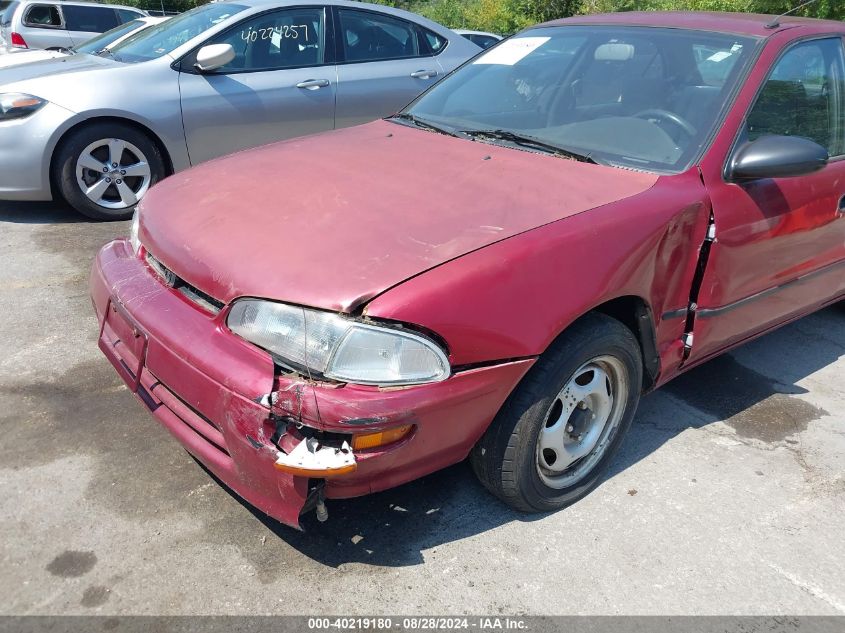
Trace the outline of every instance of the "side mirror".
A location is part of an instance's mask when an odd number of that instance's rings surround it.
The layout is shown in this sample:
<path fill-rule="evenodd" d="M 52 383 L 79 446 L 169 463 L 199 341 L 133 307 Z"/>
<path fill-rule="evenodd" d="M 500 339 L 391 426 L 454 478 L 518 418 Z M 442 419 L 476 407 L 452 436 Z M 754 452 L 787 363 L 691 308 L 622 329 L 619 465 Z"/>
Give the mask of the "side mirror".
<path fill-rule="evenodd" d="M 803 137 L 770 135 L 746 143 L 737 149 L 729 165 L 727 175 L 730 180 L 743 180 L 790 177 L 805 175 L 819 170 L 827 165 L 829 158 L 827 150 L 815 142 Z"/>
<path fill-rule="evenodd" d="M 231 44 L 214 44 L 204 46 L 198 51 L 194 67 L 201 72 L 209 72 L 224 66 L 232 61 L 235 57 L 235 52 Z"/>

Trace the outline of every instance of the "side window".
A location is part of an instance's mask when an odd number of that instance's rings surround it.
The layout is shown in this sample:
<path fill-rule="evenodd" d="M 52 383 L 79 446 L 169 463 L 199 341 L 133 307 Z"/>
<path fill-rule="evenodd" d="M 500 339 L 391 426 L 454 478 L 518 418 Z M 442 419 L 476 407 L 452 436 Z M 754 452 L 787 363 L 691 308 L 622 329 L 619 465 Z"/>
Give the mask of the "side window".
<path fill-rule="evenodd" d="M 126 23 L 144 17 L 140 14 L 129 10 L 123 9 L 116 9 L 120 23 Z"/>
<path fill-rule="evenodd" d="M 340 18 L 340 31 L 346 62 L 364 62 L 416 57 L 421 56 L 415 26 L 407 22 L 384 15 L 370 12 L 351 10 L 341 8 L 339 12 Z"/>
<path fill-rule="evenodd" d="M 471 41 L 482 48 L 482 49 L 486 49 L 491 47 L 499 41 L 495 38 L 489 36 L 483 35 L 475 35 L 470 38 Z"/>
<path fill-rule="evenodd" d="M 66 24 L 66 28 L 71 31 L 101 33 L 118 26 L 118 20 L 114 9 L 106 7 L 66 5 L 63 8 Z"/>
<path fill-rule="evenodd" d="M 841 40 L 832 38 L 804 42 L 796 45 L 783 55 L 772 70 L 747 118 L 746 127 L 747 139 L 754 140 L 765 135 L 801 136 L 812 140 L 827 148 L 831 156 L 845 154 L 845 66 Z"/>
<path fill-rule="evenodd" d="M 426 29 L 420 28 L 426 43 L 432 54 L 435 55 L 439 54 L 445 48 L 448 43 L 446 39 L 433 32 L 429 31 Z"/>
<path fill-rule="evenodd" d="M 320 65 L 324 63 L 325 49 L 325 11 L 321 8 L 304 8 L 279 11 L 262 15 L 246 20 L 233 29 L 216 38 L 210 43 L 221 44 L 231 44 L 236 54 L 234 60 L 217 71 L 218 73 L 269 70 Z"/>
<path fill-rule="evenodd" d="M 23 22 L 26 26 L 48 28 L 58 28 L 62 26 L 61 16 L 58 9 L 55 5 L 33 5 L 27 11 L 24 17 Z"/>

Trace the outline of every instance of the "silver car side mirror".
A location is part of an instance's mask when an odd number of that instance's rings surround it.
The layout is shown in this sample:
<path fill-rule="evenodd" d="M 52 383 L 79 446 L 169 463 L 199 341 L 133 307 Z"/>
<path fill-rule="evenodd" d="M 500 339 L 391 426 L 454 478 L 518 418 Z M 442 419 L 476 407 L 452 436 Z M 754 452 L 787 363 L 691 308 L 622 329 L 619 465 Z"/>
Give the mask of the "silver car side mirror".
<path fill-rule="evenodd" d="M 204 46 L 198 51 L 196 59 L 195 68 L 201 72 L 207 72 L 215 70 L 231 62 L 235 57 L 235 52 L 231 44 L 212 44 Z"/>

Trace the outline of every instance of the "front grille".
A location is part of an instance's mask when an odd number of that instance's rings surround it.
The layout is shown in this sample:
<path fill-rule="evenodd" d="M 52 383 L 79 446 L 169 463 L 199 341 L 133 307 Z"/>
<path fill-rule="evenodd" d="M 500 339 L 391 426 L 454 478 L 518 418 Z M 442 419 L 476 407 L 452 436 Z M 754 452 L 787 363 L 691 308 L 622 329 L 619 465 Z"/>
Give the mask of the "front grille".
<path fill-rule="evenodd" d="M 224 303 L 210 296 L 184 280 L 168 268 L 150 253 L 146 252 L 146 261 L 154 272 L 162 279 L 163 283 L 168 286 L 179 292 L 190 301 L 198 305 L 207 311 L 216 314 L 223 308 Z"/>

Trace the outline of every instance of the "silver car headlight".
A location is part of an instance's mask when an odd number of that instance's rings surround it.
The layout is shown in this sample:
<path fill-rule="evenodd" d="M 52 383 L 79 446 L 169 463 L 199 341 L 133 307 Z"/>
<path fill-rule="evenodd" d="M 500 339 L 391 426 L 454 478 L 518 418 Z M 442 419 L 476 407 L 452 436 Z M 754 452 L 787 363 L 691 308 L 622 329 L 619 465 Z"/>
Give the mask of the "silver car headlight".
<path fill-rule="evenodd" d="M 131 247 L 136 255 L 139 253 L 141 244 L 139 238 L 139 210 L 136 208 L 133 214 L 131 223 L 130 236 L 129 236 Z"/>
<path fill-rule="evenodd" d="M 34 96 L 22 93 L 0 93 L 0 121 L 23 118 L 33 113 L 45 105 L 47 101 Z"/>
<path fill-rule="evenodd" d="M 441 381 L 450 376 L 450 365 L 445 353 L 436 343 L 420 335 L 391 327 L 360 322 L 332 313 L 256 299 L 242 299 L 234 302 L 227 319 L 227 325 L 236 334 L 271 353 L 281 364 L 328 378 L 350 383 L 381 385 L 407 385 Z"/>

